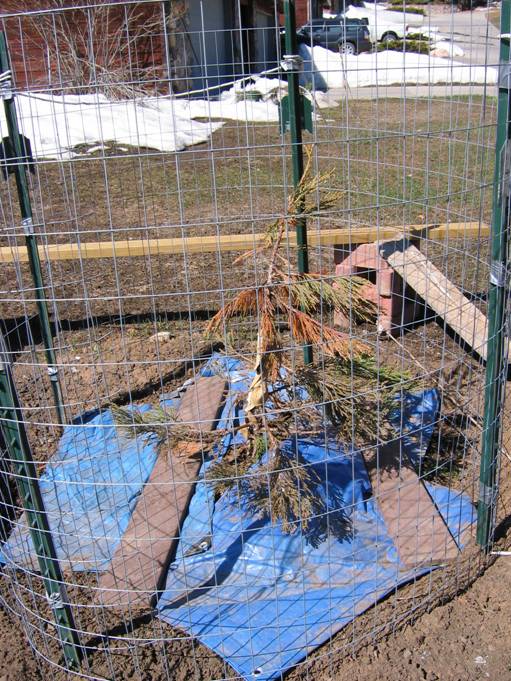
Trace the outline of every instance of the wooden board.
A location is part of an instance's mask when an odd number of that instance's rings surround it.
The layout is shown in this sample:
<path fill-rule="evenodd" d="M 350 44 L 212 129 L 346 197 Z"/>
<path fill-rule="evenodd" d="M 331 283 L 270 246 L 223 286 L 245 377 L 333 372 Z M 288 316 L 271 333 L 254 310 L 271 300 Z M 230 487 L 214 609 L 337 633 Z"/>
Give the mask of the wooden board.
<path fill-rule="evenodd" d="M 159 456 L 133 512 L 129 523 L 107 571 L 101 574 L 96 602 L 104 605 L 126 609 L 151 607 L 151 603 L 164 582 L 169 564 L 175 554 L 181 525 L 186 515 L 198 472 L 202 462 L 200 456 L 192 459 L 163 451 Z M 190 423 L 198 431 L 197 443 L 187 443 L 188 455 L 201 451 L 200 433 L 212 430 L 215 426 L 225 395 L 227 385 L 224 377 L 201 377 L 184 393 L 177 414 L 179 421 Z"/>
<path fill-rule="evenodd" d="M 457 335 L 484 359 L 487 359 L 487 344 L 488 322 L 487 317 L 436 267 L 417 248 L 402 241 L 385 243 L 381 249 L 382 255 L 396 272 L 402 277 L 404 281 L 420 295 L 431 309 L 435 311 Z"/>
<path fill-rule="evenodd" d="M 396 547 L 400 560 L 407 569 L 428 565 L 438 565 L 455 558 L 459 553 L 458 547 L 430 495 L 411 465 L 403 460 L 398 441 L 379 447 L 377 454 L 372 456 L 366 453 L 364 457 L 375 497 L 384 520 L 386 528 Z"/>
<path fill-rule="evenodd" d="M 117 241 L 83 242 L 79 244 L 49 244 L 38 246 L 41 260 L 58 261 L 64 260 L 151 256 L 172 254 L 177 255 L 249 250 L 261 244 L 266 236 L 263 232 L 254 234 L 243 234 L 173 238 L 121 240 Z M 391 239 L 403 234 L 403 227 L 383 226 L 376 228 L 372 227 L 348 229 L 344 228 L 309 230 L 308 240 L 309 246 L 320 246 L 369 243 L 378 240 Z M 422 238 L 438 240 L 445 238 L 473 238 L 489 236 L 489 225 L 474 222 L 425 225 L 411 225 L 404 233 Z M 0 248 L 0 263 L 16 262 L 28 262 L 28 254 L 25 246 L 10 247 L 5 246 Z M 296 248 L 296 236 L 292 232 L 287 243 L 289 247 Z"/>

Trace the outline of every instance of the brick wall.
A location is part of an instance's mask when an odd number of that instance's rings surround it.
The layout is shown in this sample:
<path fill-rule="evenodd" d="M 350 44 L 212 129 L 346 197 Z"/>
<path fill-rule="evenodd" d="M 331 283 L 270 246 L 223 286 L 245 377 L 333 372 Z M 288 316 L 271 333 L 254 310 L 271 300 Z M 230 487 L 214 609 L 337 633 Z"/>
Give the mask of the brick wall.
<path fill-rule="evenodd" d="M 45 87 L 64 88 L 72 84 L 71 70 L 63 65 L 71 52 L 61 31 L 54 31 L 54 25 L 66 28 L 66 33 L 76 32 L 77 38 L 72 42 L 82 53 L 81 57 L 86 61 L 88 34 L 88 23 L 93 15 L 77 10 L 61 13 L 66 18 L 59 23 L 59 14 L 53 23 L 48 18 L 45 22 L 36 15 L 32 17 L 20 16 L 5 19 L 5 25 L 16 86 L 21 89 L 31 89 Z M 139 39 L 131 47 L 130 63 L 134 70 L 158 68 L 161 72 L 165 63 L 161 19 L 160 26 L 156 26 L 151 36 Z M 102 24 L 95 33 L 97 43 L 93 46 L 99 67 L 104 64 L 106 56 L 115 50 L 115 40 L 118 40 L 118 30 L 126 16 L 124 6 L 105 8 L 99 16 Z M 137 11 L 137 19 L 142 25 L 145 20 L 160 19 L 162 6 L 149 4 Z M 19 11 L 23 4 L 18 0 L 2 0 L 2 10 L 6 12 Z M 30 0 L 30 9 L 35 10 L 38 5 L 46 6 L 45 0 Z M 105 44 L 105 40 L 110 35 L 112 40 L 112 50 Z M 129 64 L 125 74 L 129 75 Z M 44 39 L 48 36 L 49 46 Z M 113 63 L 113 67 L 121 65 Z"/>
<path fill-rule="evenodd" d="M 34 29 L 28 26 L 28 22 L 21 20 L 7 19 L 5 22 L 6 32 L 15 84 L 20 88 L 25 88 L 29 85 L 46 85 L 48 81 L 48 69 L 47 50 Z"/>
<path fill-rule="evenodd" d="M 296 22 L 298 27 L 306 23 L 309 19 L 310 10 L 312 10 L 312 16 L 321 16 L 323 3 L 321 0 L 295 0 Z"/>
<path fill-rule="evenodd" d="M 308 7 L 309 3 L 308 0 L 296 0 L 296 6 L 295 4 L 296 12 L 296 20 L 297 26 L 300 26 L 307 22 L 308 18 Z"/>

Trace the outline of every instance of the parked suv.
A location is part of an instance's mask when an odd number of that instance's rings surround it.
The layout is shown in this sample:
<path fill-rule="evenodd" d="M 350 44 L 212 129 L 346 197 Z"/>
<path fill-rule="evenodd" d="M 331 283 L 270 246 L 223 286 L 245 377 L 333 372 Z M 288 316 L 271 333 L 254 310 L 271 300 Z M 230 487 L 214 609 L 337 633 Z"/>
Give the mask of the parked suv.
<path fill-rule="evenodd" d="M 358 19 L 350 19 L 343 17 L 339 17 L 334 19 L 313 19 L 298 30 L 297 35 L 307 44 L 318 45 L 329 49 L 336 50 L 344 54 L 357 54 L 364 51 L 370 51 L 372 47 L 370 40 L 368 27 L 366 21 Z"/>

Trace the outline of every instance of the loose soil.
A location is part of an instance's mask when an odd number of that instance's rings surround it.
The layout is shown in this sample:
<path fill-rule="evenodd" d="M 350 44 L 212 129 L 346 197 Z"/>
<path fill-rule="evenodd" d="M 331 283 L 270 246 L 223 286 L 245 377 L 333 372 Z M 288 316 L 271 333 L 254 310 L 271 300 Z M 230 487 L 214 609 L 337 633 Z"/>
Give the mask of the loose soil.
<path fill-rule="evenodd" d="M 471 547 L 456 564 L 399 589 L 325 644 L 285 678 L 296 681 L 358 678 L 393 679 L 394 670 L 411 679 L 478 679 L 490 669 L 501 670 L 505 659 L 505 640 L 499 641 L 497 634 L 478 639 L 485 613 L 491 612 L 493 600 L 501 596 L 501 583 L 492 589 L 491 571 L 477 581 L 468 594 L 428 614 L 429 609 L 449 599 L 475 579 L 484 566 L 478 551 Z M 192 348 L 205 347 L 200 323 L 191 336 L 187 326 L 177 322 L 167 324 L 164 339 L 153 337 L 154 324 L 103 325 L 92 339 L 86 331 L 69 331 L 62 334 L 63 381 L 71 416 L 115 398 L 128 387 L 134 393 L 157 383 L 165 372 L 181 367 L 183 357 L 193 356 Z M 70 601 L 75 603 L 75 615 L 90 651 L 91 674 L 110 679 L 184 680 L 189 679 L 238 678 L 214 653 L 164 623 L 150 618 L 144 610 L 133 614 L 135 626 L 127 628 L 123 617 L 92 606 L 97 579 L 94 575 L 68 574 Z M 50 674 L 58 680 L 69 677 L 63 670 L 56 672 L 27 653 L 19 654 L 19 603 L 26 601 L 28 593 L 35 601 L 29 610 L 23 610 L 24 626 L 30 628 L 34 645 L 51 660 L 60 659 L 51 627 L 39 618 L 50 619 L 39 578 L 17 573 L 14 578 L 7 572 L 0 586 L 0 594 L 6 605 L 0 624 L 6 628 L 3 638 L 0 631 L 0 659 L 5 658 L 5 679 L 46 679 Z M 388 340 L 376 344 L 382 361 L 394 365 L 398 363 L 416 374 L 430 373 L 430 382 L 438 378 L 438 366 L 452 362 L 457 376 L 462 366 L 470 386 L 456 385 L 461 414 L 477 415 L 481 410 L 482 376 L 479 367 L 434 320 L 419 324 L 396 342 Z M 476 498 L 475 486 L 479 457 L 479 428 L 449 428 L 446 420 L 435 433 L 426 462 L 431 471 L 428 478 L 464 491 Z M 22 402 L 31 406 L 29 431 L 35 457 L 41 470 L 58 443 L 58 432 L 40 424 L 52 421 L 51 393 L 41 371 L 42 357 L 30 364 L 31 353 L 22 351 L 14 368 Z M 183 371 L 138 401 L 156 402 L 159 394 L 179 385 L 194 371 L 191 363 Z M 373 329 L 361 327 L 356 333 L 367 339 L 375 338 Z M 237 348 L 242 352 L 252 345 L 248 331 Z M 468 606 L 475 608 L 470 630 L 466 625 Z M 455 644 L 464 655 L 452 655 Z M 502 518 L 508 517 L 505 504 L 500 511 Z M 165 643 L 141 644 L 146 640 L 159 640 Z M 9 608 L 17 626 L 10 625 Z M 450 666 L 443 664 L 442 649 Z M 505 532 L 500 545 L 507 546 Z M 486 662 L 473 662 L 481 656 Z M 504 626 L 495 619 L 494 626 Z"/>
<path fill-rule="evenodd" d="M 290 681 L 418 681 L 475 681 L 482 679 L 505 681 L 511 678 L 511 653 L 509 645 L 511 623 L 508 614 L 511 607 L 511 575 L 510 558 L 501 557 L 462 595 L 424 615 L 413 624 L 397 631 L 379 643 L 367 645 L 355 657 L 333 655 L 329 663 L 316 673 L 312 665 L 307 671 L 293 671 L 286 678 Z M 0 609 L 0 681 L 46 681 L 50 678 L 65 679 L 65 675 L 54 670 L 33 655 L 24 642 L 25 634 L 15 619 Z M 169 678 L 176 681 L 223 678 L 222 665 L 201 649 L 197 660 L 200 670 L 178 649 L 175 653 L 172 675 L 153 675 L 155 652 L 141 649 L 139 661 L 142 675 L 131 677 L 157 681 Z M 114 678 L 131 678 L 121 673 Z M 120 660 L 116 668 L 123 667 Z"/>

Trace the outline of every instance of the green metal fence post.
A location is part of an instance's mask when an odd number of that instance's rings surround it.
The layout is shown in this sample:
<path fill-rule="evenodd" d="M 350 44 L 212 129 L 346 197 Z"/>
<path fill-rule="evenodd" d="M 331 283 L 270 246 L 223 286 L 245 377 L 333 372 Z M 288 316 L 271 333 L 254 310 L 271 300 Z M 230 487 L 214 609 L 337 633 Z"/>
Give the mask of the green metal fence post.
<path fill-rule="evenodd" d="M 508 273 L 509 209 L 511 174 L 511 124 L 510 120 L 511 106 L 511 73 L 509 36 L 511 29 L 511 0 L 503 0 L 501 10 L 501 24 L 499 84 L 497 126 L 496 156 L 494 182 L 491 239 L 491 271 L 488 304 L 488 345 L 484 408 L 484 422 L 480 471 L 480 491 L 478 505 L 477 542 L 487 550 L 492 540 L 496 497 L 498 490 L 497 483 L 499 444 L 501 433 L 501 411 L 507 374 L 506 330 L 505 325 L 506 313 Z"/>
<path fill-rule="evenodd" d="M 7 163 L 14 163 L 14 170 L 18 197 L 30 268 L 35 289 L 36 301 L 48 368 L 48 373 L 52 387 L 59 423 L 65 423 L 65 414 L 63 405 L 62 392 L 59 380 L 46 298 L 37 241 L 33 226 L 33 218 L 25 158 L 27 153 L 22 146 L 17 118 L 9 56 L 4 32 L 0 31 L 0 99 L 3 99 L 9 139 L 14 159 L 8 159 Z"/>
<path fill-rule="evenodd" d="M 34 463 L 21 409 L 13 380 L 7 349 L 3 336 L 0 333 L 0 426 L 15 477 L 33 544 L 38 560 L 49 604 L 52 610 L 67 666 L 72 669 L 78 668 L 82 657 L 82 649 L 67 596 L 63 578 L 52 537 L 40 490 L 36 468 Z"/>
<path fill-rule="evenodd" d="M 291 142 L 293 186 L 298 186 L 302 177 L 304 169 L 301 115 L 301 98 L 299 88 L 299 61 L 297 51 L 295 0 L 284 0 L 285 32 L 285 45 L 286 53 L 283 57 L 288 83 L 289 118 Z M 309 272 L 307 236 L 307 226 L 305 217 L 297 218 L 296 227 L 298 270 L 301 274 Z M 312 346 L 304 346 L 304 363 L 312 363 Z"/>

